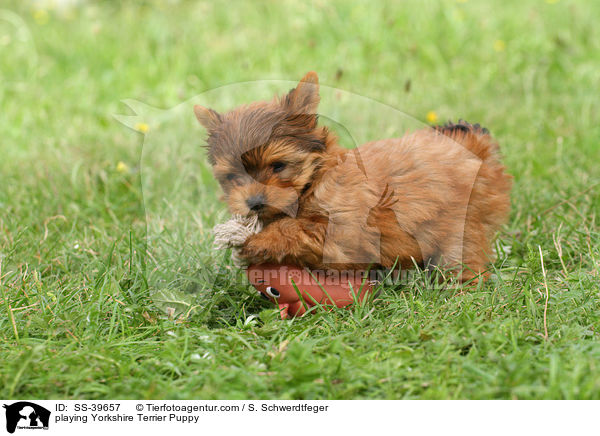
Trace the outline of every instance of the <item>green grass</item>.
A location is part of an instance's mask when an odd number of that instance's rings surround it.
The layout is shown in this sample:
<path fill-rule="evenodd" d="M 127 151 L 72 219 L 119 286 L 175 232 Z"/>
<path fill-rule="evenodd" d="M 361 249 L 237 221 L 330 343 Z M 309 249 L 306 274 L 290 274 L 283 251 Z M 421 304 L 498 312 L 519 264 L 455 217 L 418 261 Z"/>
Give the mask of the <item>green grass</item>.
<path fill-rule="evenodd" d="M 538 1 L 482 2 L 405 2 L 378 7 L 367 2 L 235 2 L 228 4 L 173 2 L 84 3 L 76 9 L 39 11 L 25 2 L 10 2 L 0 10 L 0 104 L 0 398 L 292 398 L 303 399 L 412 398 L 600 398 L 600 233 L 597 220 L 600 207 L 600 32 L 597 26 L 600 3 L 563 1 L 555 3 Z M 189 110 L 196 95 L 228 84 L 261 79 L 297 80 L 308 70 L 318 70 L 322 84 L 371 98 L 424 121 L 431 110 L 442 120 L 463 118 L 487 126 L 499 140 L 510 172 L 515 176 L 512 217 L 499 236 L 496 274 L 487 284 L 465 294 L 428 289 L 417 281 L 389 287 L 368 307 L 322 313 L 282 322 L 272 308 L 254 294 L 225 254 L 212 251 L 210 228 L 228 217 L 199 145 L 204 134 Z M 134 115 L 122 102 L 126 98 L 167 110 L 185 102 L 160 126 L 149 121 L 148 141 L 116 120 L 115 114 Z M 220 109 L 251 99 L 245 94 L 221 103 Z M 153 144 L 168 145 L 171 154 L 149 153 Z M 547 340 L 544 336 L 545 283 L 548 287 Z M 367 124 L 367 137 L 378 138 L 382 131 Z M 173 317 L 164 308 L 177 309 Z"/>

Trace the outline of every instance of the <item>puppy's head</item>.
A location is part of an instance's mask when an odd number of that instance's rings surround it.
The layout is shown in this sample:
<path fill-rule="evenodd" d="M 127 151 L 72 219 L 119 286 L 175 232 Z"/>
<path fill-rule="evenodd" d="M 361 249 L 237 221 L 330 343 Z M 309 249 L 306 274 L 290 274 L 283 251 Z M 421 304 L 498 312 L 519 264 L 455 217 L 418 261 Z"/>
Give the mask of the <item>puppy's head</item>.
<path fill-rule="evenodd" d="M 215 177 L 220 183 L 231 212 L 245 216 L 255 214 L 262 220 L 270 220 L 283 213 L 294 217 L 297 210 L 299 199 L 309 187 L 320 166 L 326 152 L 328 132 L 326 128 L 317 126 L 317 109 L 319 101 L 318 80 L 316 73 L 310 72 L 286 95 L 267 102 L 259 102 L 237 108 L 227 113 L 220 114 L 211 109 L 195 105 L 194 110 L 199 121 L 208 131 L 208 155 Z"/>

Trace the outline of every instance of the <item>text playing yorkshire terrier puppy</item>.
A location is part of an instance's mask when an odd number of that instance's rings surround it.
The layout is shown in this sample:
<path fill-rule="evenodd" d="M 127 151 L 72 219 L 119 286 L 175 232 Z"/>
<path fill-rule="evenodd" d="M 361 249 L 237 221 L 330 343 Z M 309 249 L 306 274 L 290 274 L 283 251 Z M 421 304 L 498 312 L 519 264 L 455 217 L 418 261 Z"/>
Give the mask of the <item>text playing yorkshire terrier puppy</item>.
<path fill-rule="evenodd" d="M 257 215 L 263 226 L 261 231 L 247 239 L 240 254 L 249 264 L 272 263 L 296 265 L 314 269 L 359 270 L 369 266 L 377 268 L 424 266 L 442 267 L 452 271 L 463 282 L 487 276 L 486 267 L 492 258 L 491 241 L 509 213 L 511 180 L 500 161 L 499 148 L 486 129 L 463 122 L 419 130 L 399 138 L 375 140 L 352 150 L 339 146 L 335 135 L 318 123 L 317 108 L 320 99 L 317 74 L 311 71 L 286 95 L 267 102 L 257 102 L 220 114 L 211 109 L 195 106 L 194 111 L 199 121 L 208 131 L 208 157 L 232 213 L 246 216 Z"/>

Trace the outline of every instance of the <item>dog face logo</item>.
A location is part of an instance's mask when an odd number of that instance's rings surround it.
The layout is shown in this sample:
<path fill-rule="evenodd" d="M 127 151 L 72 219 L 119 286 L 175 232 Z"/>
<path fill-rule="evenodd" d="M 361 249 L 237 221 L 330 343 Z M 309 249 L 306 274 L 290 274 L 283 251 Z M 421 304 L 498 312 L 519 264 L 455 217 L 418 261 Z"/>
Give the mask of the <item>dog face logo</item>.
<path fill-rule="evenodd" d="M 51 412 L 48 410 L 34 403 L 22 401 L 14 403 L 11 405 L 2 405 L 6 410 L 6 428 L 9 433 L 14 433 L 16 428 L 23 429 L 48 429 L 50 416 Z"/>

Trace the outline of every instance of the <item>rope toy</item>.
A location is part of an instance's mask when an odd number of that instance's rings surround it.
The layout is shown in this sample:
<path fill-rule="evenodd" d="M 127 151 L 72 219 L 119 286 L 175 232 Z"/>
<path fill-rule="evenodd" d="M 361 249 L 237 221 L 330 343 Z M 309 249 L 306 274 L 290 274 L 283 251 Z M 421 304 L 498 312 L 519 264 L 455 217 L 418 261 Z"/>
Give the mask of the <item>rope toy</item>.
<path fill-rule="evenodd" d="M 246 217 L 239 215 L 234 215 L 231 219 L 224 223 L 216 225 L 213 229 L 214 239 L 214 247 L 217 249 L 232 249 L 232 259 L 235 266 L 241 268 L 249 265 L 240 257 L 240 251 L 244 243 L 248 237 L 261 231 L 263 226 L 259 221 L 257 216 Z"/>

